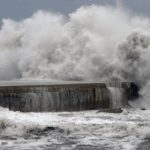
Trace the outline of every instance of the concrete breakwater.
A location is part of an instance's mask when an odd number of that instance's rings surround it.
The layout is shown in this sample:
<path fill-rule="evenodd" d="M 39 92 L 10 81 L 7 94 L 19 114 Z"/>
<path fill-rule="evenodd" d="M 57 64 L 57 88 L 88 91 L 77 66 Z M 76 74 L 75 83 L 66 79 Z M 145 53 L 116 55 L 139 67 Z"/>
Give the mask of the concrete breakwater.
<path fill-rule="evenodd" d="M 128 104 L 128 100 L 134 97 L 134 91 L 132 83 L 123 82 L 121 83 L 75 83 L 77 82 L 69 83 L 55 83 L 57 84 L 48 83 L 44 84 L 44 83 L 37 84 L 39 83 L 20 83 L 18 84 L 8 84 L 10 83 L 0 85 L 0 106 L 9 108 L 10 110 L 26 112 L 44 112 L 67 111 L 72 111 L 89 110 L 105 108 L 110 109 L 114 109 L 123 107 Z"/>

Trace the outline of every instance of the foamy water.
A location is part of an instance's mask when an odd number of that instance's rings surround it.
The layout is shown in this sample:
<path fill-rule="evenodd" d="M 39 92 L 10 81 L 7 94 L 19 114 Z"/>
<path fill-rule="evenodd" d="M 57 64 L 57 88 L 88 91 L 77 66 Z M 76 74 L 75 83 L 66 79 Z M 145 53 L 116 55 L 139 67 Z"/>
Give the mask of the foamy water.
<path fill-rule="evenodd" d="M 55 13 L 43 11 L 38 11 L 30 17 L 19 21 L 15 21 L 11 19 L 3 19 L 0 34 L 0 80 L 21 80 L 42 79 L 46 79 L 52 82 L 65 81 L 133 81 L 140 87 L 140 99 L 131 104 L 136 108 L 143 107 L 149 109 L 144 111 L 140 110 L 125 110 L 120 114 L 98 113 L 94 111 L 63 113 L 28 113 L 14 112 L 1 108 L 0 113 L 0 149 L 10 150 L 31 149 L 57 149 L 61 150 L 73 149 L 75 150 L 85 148 L 92 150 L 103 148 L 109 150 L 134 150 L 139 143 L 143 141 L 145 137 L 149 137 L 150 131 L 150 80 L 150 67 L 149 63 L 150 57 L 150 18 L 133 14 L 127 10 L 118 7 L 102 6 L 91 5 L 93 6 L 84 6 L 72 13 L 67 17 L 59 13 Z M 118 93 L 118 95 L 112 95 L 116 102 L 120 96 L 118 90 L 113 88 L 109 90 L 114 93 Z"/>
<path fill-rule="evenodd" d="M 1 108 L 0 115 L 0 142 L 1 144 L 0 149 L 12 149 L 16 150 L 23 149 L 46 149 L 50 148 L 63 150 L 66 149 L 81 149 L 82 147 L 92 149 L 99 149 L 101 148 L 117 150 L 132 150 L 136 149 L 139 144 L 144 141 L 144 138 L 150 136 L 150 110 L 141 111 L 143 110 L 124 110 L 122 114 L 99 113 L 95 111 L 74 112 L 52 113 L 25 113 L 8 111 L 7 109 Z"/>

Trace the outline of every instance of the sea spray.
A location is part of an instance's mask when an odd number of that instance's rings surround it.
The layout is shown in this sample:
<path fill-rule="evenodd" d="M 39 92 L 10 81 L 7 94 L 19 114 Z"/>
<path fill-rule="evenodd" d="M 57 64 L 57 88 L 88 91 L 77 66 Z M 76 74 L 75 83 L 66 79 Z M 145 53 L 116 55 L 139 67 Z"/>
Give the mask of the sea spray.
<path fill-rule="evenodd" d="M 122 78 L 117 74 L 115 74 L 116 70 L 119 69 L 118 57 L 116 53 L 118 50 L 117 45 L 129 35 L 136 26 L 134 19 L 122 10 L 110 7 L 98 6 L 94 6 L 83 7 L 79 8 L 76 12 L 72 12 L 67 20 L 61 15 L 40 11 L 36 13 L 31 17 L 18 22 L 8 19 L 4 19 L 0 32 L 0 48 L 1 52 L 0 55 L 2 60 L 0 66 L 4 72 L 0 74 L 0 79 L 8 80 L 26 78 L 26 79 L 33 78 L 45 78 L 53 80 L 98 80 L 114 78 Z M 114 67 L 114 63 L 117 63 L 118 67 Z M 143 28 L 142 25 L 146 28 L 142 23 L 139 27 Z"/>
<path fill-rule="evenodd" d="M 29 18 L 19 21 L 14 21 L 10 19 L 3 19 L 0 34 L 0 80 L 11 80 L 18 79 L 16 80 L 24 79 L 28 80 L 33 79 L 48 79 L 52 81 L 71 81 L 69 80 L 78 81 L 131 81 L 136 83 L 141 89 L 140 93 L 143 98 L 149 100 L 149 92 L 146 92 L 149 87 L 150 75 L 150 67 L 149 63 L 150 55 L 150 19 L 145 17 L 134 15 L 122 8 L 117 7 L 92 5 L 90 6 L 84 6 L 80 8 L 66 17 L 61 14 L 42 11 L 38 11 Z"/>

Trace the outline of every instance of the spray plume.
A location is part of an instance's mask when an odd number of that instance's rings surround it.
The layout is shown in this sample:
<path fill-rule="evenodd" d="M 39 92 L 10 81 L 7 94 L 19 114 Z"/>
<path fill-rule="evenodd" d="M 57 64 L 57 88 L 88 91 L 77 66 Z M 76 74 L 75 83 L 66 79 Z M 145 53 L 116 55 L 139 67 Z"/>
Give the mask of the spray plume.
<path fill-rule="evenodd" d="M 137 83 L 141 88 L 141 93 L 147 100 L 149 95 L 148 89 L 150 89 L 150 67 L 149 63 L 150 57 L 150 19 L 145 17 L 140 17 L 132 14 L 119 7 L 116 8 L 108 6 L 97 6 L 93 5 L 79 8 L 79 9 L 71 14 L 67 18 L 60 14 L 56 14 L 49 12 L 39 11 L 29 18 L 17 22 L 10 19 L 3 19 L 0 34 L 0 80 L 29 79 L 48 79 L 52 81 L 61 81 L 59 80 L 67 81 L 71 80 L 80 81 L 108 81 L 112 80 L 123 81 L 131 81 Z"/>

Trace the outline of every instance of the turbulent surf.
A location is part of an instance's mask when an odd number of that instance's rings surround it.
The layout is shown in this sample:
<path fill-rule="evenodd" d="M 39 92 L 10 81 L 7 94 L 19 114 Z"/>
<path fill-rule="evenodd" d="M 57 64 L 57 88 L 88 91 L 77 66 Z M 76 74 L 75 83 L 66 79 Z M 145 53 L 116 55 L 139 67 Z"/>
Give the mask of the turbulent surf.
<path fill-rule="evenodd" d="M 43 11 L 39 11 L 35 13 L 29 18 L 18 21 L 10 19 L 3 19 L 1 24 L 0 35 L 0 80 L 5 80 L 9 81 L 18 80 L 38 80 L 45 79 L 51 81 L 105 81 L 103 82 L 115 81 L 119 82 L 124 81 L 133 82 L 139 87 L 139 99 L 130 104 L 135 108 L 143 108 L 148 110 L 134 110 L 126 109 L 120 114 L 97 113 L 95 111 L 64 113 L 26 113 L 14 112 L 1 108 L 0 115 L 0 133 L 1 149 L 13 149 L 17 150 L 24 149 L 73 149 L 75 150 L 84 148 L 94 150 L 102 148 L 107 150 L 112 149 L 116 150 L 127 149 L 136 149 L 138 144 L 149 137 L 150 125 L 149 112 L 150 104 L 150 96 L 149 92 L 150 86 L 150 18 L 136 15 L 120 7 L 102 6 L 91 5 L 93 6 L 84 6 L 67 16 L 63 16 L 62 14 Z M 114 88 L 109 90 L 113 92 Z"/>

